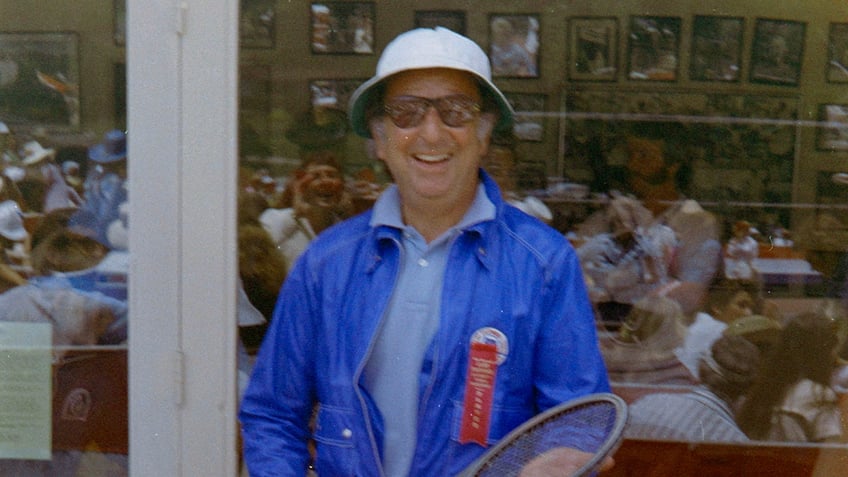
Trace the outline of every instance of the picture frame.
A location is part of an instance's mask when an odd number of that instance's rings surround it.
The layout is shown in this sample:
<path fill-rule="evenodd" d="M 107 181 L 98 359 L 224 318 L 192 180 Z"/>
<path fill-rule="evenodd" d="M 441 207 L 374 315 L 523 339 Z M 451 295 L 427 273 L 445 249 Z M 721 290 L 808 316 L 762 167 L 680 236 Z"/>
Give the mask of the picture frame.
<path fill-rule="evenodd" d="M 239 42 L 241 48 L 271 48 L 275 45 L 276 27 L 276 0 L 240 0 Z"/>
<path fill-rule="evenodd" d="M 693 28 L 689 71 L 690 79 L 695 81 L 716 82 L 739 82 L 741 78 L 743 47 L 744 17 L 739 17 L 696 15 L 693 20 Z"/>
<path fill-rule="evenodd" d="M 71 130 L 78 130 L 80 123 L 79 73 L 79 35 L 75 32 L 0 32 L 0 51 L 4 52 L 0 64 L 0 116 L 6 122 L 23 128 L 36 127 Z"/>
<path fill-rule="evenodd" d="M 458 10 L 421 10 L 414 12 L 414 24 L 416 28 L 432 28 L 439 26 L 447 28 L 457 33 L 464 35 L 466 34 L 466 12 Z"/>
<path fill-rule="evenodd" d="M 630 192 L 621 181 L 618 157 L 627 157 L 627 137 L 634 121 L 660 121 L 673 125 L 668 134 L 677 138 L 680 158 L 690 165 L 698 160 L 698 171 L 715 180 L 689 183 L 683 191 L 686 196 L 703 203 L 729 201 L 790 203 L 795 174 L 794 166 L 799 159 L 798 139 L 801 126 L 797 121 L 802 111 L 800 96 L 786 92 L 753 93 L 724 88 L 646 88 L 634 84 L 624 85 L 599 83 L 580 88 L 565 85 L 561 95 L 559 126 L 559 160 L 548 167 L 558 175 L 565 175 L 578 182 L 594 185 L 597 190 L 616 189 L 626 193 Z M 733 122 L 713 121 L 716 117 L 735 118 Z"/>
<path fill-rule="evenodd" d="M 375 15 L 375 2 L 312 2 L 310 6 L 311 22 L 311 49 L 313 54 L 338 54 L 371 55 L 375 53 L 374 35 Z"/>
<path fill-rule="evenodd" d="M 116 46 L 125 46 L 126 40 L 126 0 L 113 0 L 113 39 Z"/>
<path fill-rule="evenodd" d="M 848 239 L 848 216 L 845 212 L 845 204 L 848 204 L 848 189 L 843 181 L 844 175 L 841 171 L 817 170 L 815 176 L 815 211 L 812 219 L 804 224 L 807 231 L 804 243 L 814 243 L 818 249 L 823 250 L 844 251 L 844 245 Z"/>
<path fill-rule="evenodd" d="M 816 137 L 816 150 L 839 152 L 842 151 L 848 151 L 848 104 L 821 104 L 819 107 L 819 120 Z"/>
<path fill-rule="evenodd" d="M 615 81 L 618 73 L 618 49 L 619 25 L 616 17 L 574 17 L 568 19 L 568 40 L 569 50 L 568 75 L 570 79 L 581 81 Z"/>
<path fill-rule="evenodd" d="M 489 14 L 489 55 L 492 66 L 492 76 L 498 78 L 539 78 L 540 30 L 539 14 Z"/>
<path fill-rule="evenodd" d="M 320 106 L 331 107 L 347 113 L 349 100 L 354 90 L 367 80 L 364 78 L 357 79 L 314 79 L 309 81 L 310 99 L 311 106 Z"/>
<path fill-rule="evenodd" d="M 546 112 L 547 95 L 538 93 L 503 92 L 505 96 L 515 110 L 513 131 L 516 139 L 523 141 L 543 142 L 546 130 L 544 113 Z"/>
<path fill-rule="evenodd" d="M 794 86 L 799 85 L 804 49 L 804 42 L 806 23 L 797 21 L 778 20 L 758 18 L 756 19 L 751 59 L 750 82 L 755 83 Z"/>
<path fill-rule="evenodd" d="M 828 51 L 828 61 L 826 73 L 826 80 L 830 83 L 848 83 L 848 23 L 831 23 L 829 28 Z"/>
<path fill-rule="evenodd" d="M 681 17 L 661 16 L 630 16 L 630 22 L 628 40 L 628 49 L 627 74 L 629 79 L 640 81 L 658 81 L 673 82 L 677 80 L 679 75 L 679 50 L 682 22 Z"/>

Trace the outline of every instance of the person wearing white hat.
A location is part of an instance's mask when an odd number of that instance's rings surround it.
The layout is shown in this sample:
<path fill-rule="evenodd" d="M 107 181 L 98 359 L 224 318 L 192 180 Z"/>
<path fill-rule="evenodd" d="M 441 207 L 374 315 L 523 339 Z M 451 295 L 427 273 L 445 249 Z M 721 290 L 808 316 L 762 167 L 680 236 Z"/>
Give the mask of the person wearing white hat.
<path fill-rule="evenodd" d="M 19 186 L 24 194 L 28 211 L 46 213 L 56 209 L 72 207 L 77 207 L 82 203 L 82 199 L 75 189 L 67 183 L 59 165 L 55 162 L 56 150 L 52 148 L 45 148 L 37 141 L 33 140 L 26 143 L 22 150 L 23 159 L 21 163 L 24 168 L 25 176 L 20 182 Z"/>
<path fill-rule="evenodd" d="M 421 28 L 401 34 L 383 49 L 374 75 L 353 93 L 349 107 L 352 130 L 373 141 L 377 157 L 385 163 L 394 181 L 367 212 L 329 228 L 315 238 L 293 266 L 282 289 L 240 409 L 245 459 L 252 476 L 303 475 L 310 466 L 320 475 L 447 476 L 459 474 L 495 442 L 528 418 L 557 404 L 582 395 L 610 390 L 595 331 L 594 317 L 576 254 L 562 234 L 504 202 L 497 184 L 480 168 L 493 131 L 512 128 L 513 109 L 492 81 L 488 55 L 473 41 L 444 28 Z M 565 466 L 584 462 L 588 454 L 570 448 Z"/>
<path fill-rule="evenodd" d="M 15 135 L 5 122 L 0 122 L 0 163 L 5 167 L 20 162 L 20 158 L 17 151 L 17 141 Z"/>
<path fill-rule="evenodd" d="M 0 203 L 0 293 L 4 292 L 9 289 L 27 283 L 26 279 L 12 267 L 8 255 L 8 251 L 14 248 L 16 244 L 21 244 L 28 238 L 28 233 L 24 226 L 22 213 L 17 203 L 11 200 L 6 200 Z"/>
<path fill-rule="evenodd" d="M 26 143 L 22 149 L 22 164 L 26 166 L 30 166 L 38 164 L 46 159 L 55 157 L 56 151 L 52 148 L 45 148 L 37 141 L 33 140 Z"/>

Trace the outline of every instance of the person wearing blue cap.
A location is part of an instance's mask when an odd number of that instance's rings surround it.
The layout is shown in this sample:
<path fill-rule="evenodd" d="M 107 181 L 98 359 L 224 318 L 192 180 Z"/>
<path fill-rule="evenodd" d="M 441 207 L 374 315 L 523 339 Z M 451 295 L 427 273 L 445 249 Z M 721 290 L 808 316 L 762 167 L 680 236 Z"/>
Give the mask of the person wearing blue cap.
<path fill-rule="evenodd" d="M 110 225 L 114 230 L 114 224 L 119 223 L 126 229 L 126 216 L 121 213 L 123 204 L 128 202 L 127 177 L 127 136 L 125 132 L 115 129 L 105 133 L 103 141 L 89 148 L 88 157 L 92 164 L 85 180 L 83 202 L 76 213 L 70 219 L 69 226 L 82 233 L 91 236 L 112 249 L 126 249 L 127 245 L 124 241 L 113 243 L 109 236 Z"/>
<path fill-rule="evenodd" d="M 498 440 L 535 414 L 578 396 L 610 390 L 598 344 L 593 314 L 576 254 L 561 233 L 504 202 L 499 188 L 481 166 L 493 131 L 513 128 L 513 109 L 492 81 L 488 57 L 474 41 L 444 28 L 421 28 L 401 34 L 383 50 L 374 75 L 351 95 L 349 111 L 353 132 L 372 140 L 377 157 L 384 162 L 394 180 L 369 211 L 329 228 L 313 240 L 288 274 L 240 408 L 245 460 L 252 477 L 303 475 L 310 466 L 320 475 L 399 476 L 451 476 L 461 472 Z M 581 464 L 588 456 L 574 449 L 564 466 Z"/>

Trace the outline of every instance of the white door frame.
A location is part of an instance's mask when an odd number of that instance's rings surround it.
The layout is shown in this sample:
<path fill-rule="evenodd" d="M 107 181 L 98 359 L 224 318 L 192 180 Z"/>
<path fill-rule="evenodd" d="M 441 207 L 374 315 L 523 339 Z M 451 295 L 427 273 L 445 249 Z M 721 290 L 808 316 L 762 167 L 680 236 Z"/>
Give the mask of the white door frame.
<path fill-rule="evenodd" d="M 236 244 L 238 0 L 127 0 L 127 66 L 130 221 L 130 324 L 129 333 L 130 475 L 205 476 L 235 476 L 237 467 L 235 290 L 237 273 Z"/>

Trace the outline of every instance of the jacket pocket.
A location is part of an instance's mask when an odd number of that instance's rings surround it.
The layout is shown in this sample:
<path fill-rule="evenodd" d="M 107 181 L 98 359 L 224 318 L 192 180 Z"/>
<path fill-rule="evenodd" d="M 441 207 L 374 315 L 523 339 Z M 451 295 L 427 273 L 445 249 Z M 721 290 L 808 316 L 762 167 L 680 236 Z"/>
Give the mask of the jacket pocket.
<path fill-rule="evenodd" d="M 353 425 L 354 417 L 354 412 L 349 409 L 330 406 L 321 404 L 317 413 L 313 435 L 316 443 L 316 456 L 315 467 L 318 474 L 324 476 L 352 476 L 356 467 L 356 455 L 354 443 L 355 438 Z M 360 439 L 366 436 L 359 436 Z"/>

